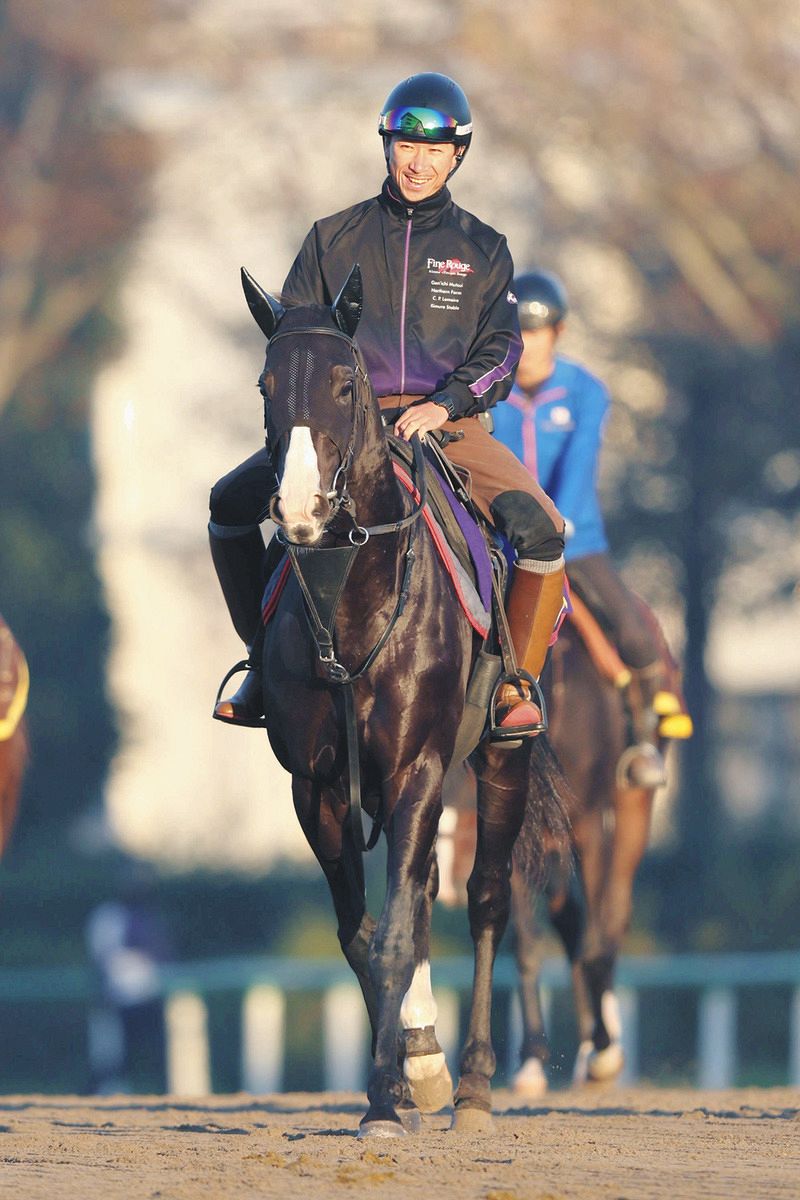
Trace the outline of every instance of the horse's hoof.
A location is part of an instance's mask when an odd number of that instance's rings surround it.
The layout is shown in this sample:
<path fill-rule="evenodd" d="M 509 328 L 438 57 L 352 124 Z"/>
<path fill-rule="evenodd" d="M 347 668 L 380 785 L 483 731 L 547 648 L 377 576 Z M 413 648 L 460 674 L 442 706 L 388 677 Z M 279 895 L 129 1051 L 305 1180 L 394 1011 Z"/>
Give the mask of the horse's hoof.
<path fill-rule="evenodd" d="M 590 1053 L 587 1065 L 587 1078 L 589 1082 L 606 1082 L 617 1078 L 623 1069 L 625 1060 L 622 1045 L 618 1042 L 612 1042 L 607 1048 Z"/>
<path fill-rule="evenodd" d="M 453 1104 L 453 1091 L 452 1080 L 445 1060 L 444 1053 L 414 1056 L 405 1059 L 403 1066 L 404 1073 L 413 1101 L 421 1113 L 435 1113 Z"/>
<path fill-rule="evenodd" d="M 380 1120 L 365 1121 L 360 1124 L 357 1135 L 360 1140 L 375 1138 L 386 1139 L 395 1139 L 407 1137 L 406 1130 L 399 1121 Z"/>
<path fill-rule="evenodd" d="M 422 1128 L 422 1117 L 418 1108 L 412 1105 L 399 1105 L 397 1109 L 404 1131 L 409 1134 L 416 1134 L 420 1132 Z"/>
<path fill-rule="evenodd" d="M 539 1099 L 547 1093 L 548 1087 L 547 1077 L 542 1061 L 534 1056 L 526 1060 L 521 1068 L 514 1077 L 512 1083 L 512 1090 L 516 1096 L 526 1099 Z"/>
<path fill-rule="evenodd" d="M 454 1112 L 451 1124 L 451 1130 L 461 1134 L 483 1134 L 493 1132 L 494 1123 L 492 1114 L 483 1109 L 467 1107 L 457 1107 Z"/>

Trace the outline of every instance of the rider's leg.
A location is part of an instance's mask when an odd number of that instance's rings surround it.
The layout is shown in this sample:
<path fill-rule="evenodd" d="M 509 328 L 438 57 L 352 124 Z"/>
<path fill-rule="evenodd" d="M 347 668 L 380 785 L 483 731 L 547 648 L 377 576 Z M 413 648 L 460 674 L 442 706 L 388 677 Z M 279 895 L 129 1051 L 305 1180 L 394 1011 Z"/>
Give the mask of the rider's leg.
<path fill-rule="evenodd" d="M 250 665 L 243 682 L 234 695 L 217 703 L 213 714 L 215 718 L 234 724 L 259 725 L 263 723 L 262 683 L 258 656 L 254 651 L 256 639 L 261 629 L 261 604 L 265 580 L 265 548 L 259 525 L 276 484 L 266 451 L 262 449 L 220 480 L 211 491 L 209 536 L 212 558 L 234 627 L 247 648 Z"/>
<path fill-rule="evenodd" d="M 486 431 L 477 418 L 469 418 L 444 427 L 462 432 L 463 438 L 448 445 L 445 452 L 454 464 L 470 472 L 473 500 L 508 539 L 517 554 L 507 606 L 510 630 L 519 666 L 538 680 L 563 607 L 564 561 L 564 522 L 555 506 L 517 457 Z M 501 728 L 512 728 L 522 736 L 534 735 L 542 730 L 542 715 L 523 680 L 517 685 L 505 684 L 498 696 L 497 717 Z"/>
<path fill-rule="evenodd" d="M 661 786 L 666 782 L 665 764 L 658 745 L 659 738 L 674 736 L 689 722 L 682 700 L 670 679 L 661 644 L 637 600 L 614 569 L 607 554 L 594 554 L 570 562 L 569 574 L 571 584 L 601 623 L 605 625 L 623 660 L 631 670 L 631 680 L 626 689 L 625 696 L 631 719 L 631 744 L 621 763 L 622 783 L 649 788 Z M 683 722 L 676 722 L 676 716 L 683 716 Z"/>

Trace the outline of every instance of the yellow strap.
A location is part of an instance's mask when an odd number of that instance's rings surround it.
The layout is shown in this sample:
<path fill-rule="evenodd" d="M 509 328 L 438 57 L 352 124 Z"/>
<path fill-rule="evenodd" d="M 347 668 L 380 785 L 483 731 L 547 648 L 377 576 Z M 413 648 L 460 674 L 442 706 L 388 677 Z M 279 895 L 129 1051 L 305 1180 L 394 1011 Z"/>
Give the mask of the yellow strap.
<path fill-rule="evenodd" d="M 25 658 L 20 650 L 19 655 L 19 664 L 17 685 L 5 717 L 0 720 L 0 742 L 8 740 L 13 736 L 25 711 L 29 692 L 29 669 Z"/>

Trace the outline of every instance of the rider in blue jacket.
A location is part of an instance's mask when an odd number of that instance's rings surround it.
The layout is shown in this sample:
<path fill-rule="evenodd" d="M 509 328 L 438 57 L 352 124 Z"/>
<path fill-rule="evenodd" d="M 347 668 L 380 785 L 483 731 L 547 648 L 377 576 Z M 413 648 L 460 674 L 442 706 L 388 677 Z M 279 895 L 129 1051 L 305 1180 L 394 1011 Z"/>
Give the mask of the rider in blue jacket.
<path fill-rule="evenodd" d="M 689 722 L 679 698 L 667 688 L 660 647 L 639 605 L 612 564 L 597 492 L 598 459 L 610 400 L 606 386 L 584 367 L 555 353 L 569 304 L 562 282 L 549 272 L 537 271 L 516 276 L 514 283 L 524 347 L 513 388 L 507 400 L 493 410 L 495 434 L 526 464 L 566 519 L 566 558 L 569 583 L 607 632 L 632 675 L 628 690 L 633 729 L 633 744 L 624 759 L 624 779 L 633 786 L 657 787 L 666 782 L 664 762 L 657 744 L 658 737 L 685 735 Z"/>

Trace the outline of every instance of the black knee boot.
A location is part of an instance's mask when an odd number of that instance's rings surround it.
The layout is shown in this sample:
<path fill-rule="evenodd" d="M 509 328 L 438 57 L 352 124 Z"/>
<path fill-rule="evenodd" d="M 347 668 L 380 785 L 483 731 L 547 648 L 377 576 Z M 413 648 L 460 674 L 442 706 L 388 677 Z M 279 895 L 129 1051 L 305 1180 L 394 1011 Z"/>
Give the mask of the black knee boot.
<path fill-rule="evenodd" d="M 265 547 L 259 527 L 225 527 L 211 522 L 209 526 L 209 537 L 212 559 L 234 627 L 247 648 L 248 657 L 229 671 L 221 684 L 213 714 L 214 718 L 228 723 L 250 727 L 259 727 L 265 724 L 262 681 L 260 664 L 263 629 L 261 618 L 261 605 L 265 581 Z M 245 678 L 236 693 L 228 699 L 220 699 L 221 693 L 228 681 L 237 671 L 246 671 Z"/>

